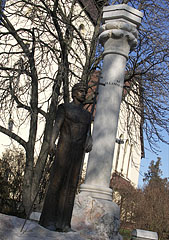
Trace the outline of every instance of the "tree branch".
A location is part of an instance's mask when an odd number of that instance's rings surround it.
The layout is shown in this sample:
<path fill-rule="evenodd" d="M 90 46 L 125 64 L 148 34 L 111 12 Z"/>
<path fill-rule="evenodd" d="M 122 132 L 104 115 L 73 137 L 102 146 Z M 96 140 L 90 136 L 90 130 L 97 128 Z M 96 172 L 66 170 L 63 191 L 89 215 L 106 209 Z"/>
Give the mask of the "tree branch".
<path fill-rule="evenodd" d="M 19 143 L 20 144 L 25 148 L 26 151 L 27 146 L 27 142 L 20 137 L 14 133 L 10 131 L 2 126 L 0 126 L 0 132 L 1 132 L 8 136 Z"/>

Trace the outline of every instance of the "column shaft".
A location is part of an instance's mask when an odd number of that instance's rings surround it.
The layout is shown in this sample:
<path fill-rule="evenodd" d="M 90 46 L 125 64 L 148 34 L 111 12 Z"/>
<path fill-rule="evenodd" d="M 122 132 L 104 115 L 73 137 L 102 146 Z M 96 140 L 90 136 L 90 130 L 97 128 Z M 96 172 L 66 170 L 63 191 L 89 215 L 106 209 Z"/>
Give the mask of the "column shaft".
<path fill-rule="evenodd" d="M 126 64 L 126 59 L 124 56 L 116 54 L 106 54 L 104 57 L 104 62 L 103 66 L 101 84 L 99 87 L 99 93 L 94 123 L 93 136 L 93 148 L 89 156 L 89 161 L 87 169 L 86 184 L 92 184 L 102 186 L 109 187 L 112 162 L 113 158 L 116 135 L 120 105 L 124 80 L 124 72 Z"/>
<path fill-rule="evenodd" d="M 107 200 L 112 200 L 112 191 L 109 187 L 115 143 L 120 107 L 124 82 L 124 76 L 127 58 L 130 50 L 136 46 L 138 33 L 137 28 L 140 25 L 143 14 L 139 11 L 125 4 L 120 5 L 116 5 L 105 7 L 103 10 L 103 24 L 100 29 L 101 31 L 99 38 L 101 43 L 104 47 L 104 52 L 102 76 L 99 88 L 99 93 L 94 122 L 93 139 L 93 148 L 89 156 L 89 160 L 88 164 L 85 184 L 81 185 L 81 192 L 96 198 L 101 198 Z"/>

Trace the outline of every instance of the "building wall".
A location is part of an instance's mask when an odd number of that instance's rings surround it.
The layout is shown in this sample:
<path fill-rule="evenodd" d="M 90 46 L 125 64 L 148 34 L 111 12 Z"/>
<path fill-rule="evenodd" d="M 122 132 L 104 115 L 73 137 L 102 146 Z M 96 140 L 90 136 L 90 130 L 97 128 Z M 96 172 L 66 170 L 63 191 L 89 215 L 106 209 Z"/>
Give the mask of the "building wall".
<path fill-rule="evenodd" d="M 114 155 L 113 166 L 112 171 L 117 173 L 124 178 L 129 181 L 136 187 L 138 184 L 139 172 L 142 155 L 141 147 L 142 141 L 140 133 L 141 123 L 141 115 L 134 111 L 134 107 L 138 109 L 138 104 L 140 104 L 139 98 L 130 91 L 130 93 L 125 96 L 126 100 L 130 103 L 132 107 L 125 105 L 127 104 L 123 101 L 122 100 L 118 125 L 117 134 L 117 141 L 115 145 L 115 150 Z M 134 89 L 135 87 L 138 92 L 138 88 L 133 86 Z"/>

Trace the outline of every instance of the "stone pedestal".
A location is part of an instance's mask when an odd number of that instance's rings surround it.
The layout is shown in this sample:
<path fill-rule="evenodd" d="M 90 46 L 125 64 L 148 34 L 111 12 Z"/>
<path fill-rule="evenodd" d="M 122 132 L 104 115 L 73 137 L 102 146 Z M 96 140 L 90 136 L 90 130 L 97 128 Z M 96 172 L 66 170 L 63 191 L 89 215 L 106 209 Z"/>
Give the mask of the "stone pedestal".
<path fill-rule="evenodd" d="M 73 212 L 72 220 L 71 225 L 73 230 L 74 229 L 78 232 L 80 232 L 82 236 L 86 239 L 101 240 L 122 240 L 122 238 L 118 232 L 119 231 L 120 223 L 119 219 L 120 215 L 120 210 L 115 203 L 101 199 L 96 199 L 92 197 L 79 194 L 76 198 L 75 201 Z"/>

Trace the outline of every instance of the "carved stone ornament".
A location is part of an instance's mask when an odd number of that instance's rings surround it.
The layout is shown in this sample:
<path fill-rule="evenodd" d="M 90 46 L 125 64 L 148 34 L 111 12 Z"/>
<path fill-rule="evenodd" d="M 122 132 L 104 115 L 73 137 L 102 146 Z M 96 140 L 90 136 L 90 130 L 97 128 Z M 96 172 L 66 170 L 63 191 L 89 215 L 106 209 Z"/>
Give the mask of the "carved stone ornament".
<path fill-rule="evenodd" d="M 118 42 L 114 41 L 115 42 L 111 44 L 112 46 L 112 50 L 113 50 L 117 49 L 116 46 L 117 44 L 122 48 L 120 52 L 119 51 L 115 52 L 121 54 L 126 56 L 124 57 L 128 57 L 128 52 L 134 48 L 137 44 L 137 40 L 138 32 L 135 26 L 129 23 L 122 21 L 118 21 L 113 21 L 105 24 L 101 26 L 99 40 L 102 45 L 106 45 L 104 44 L 111 38 L 115 40 L 118 40 Z M 105 49 L 104 54 L 107 53 L 107 49 Z M 123 43 L 121 44 L 120 38 L 121 39 Z M 123 42 L 126 41 L 126 43 Z M 126 45 L 128 44 L 129 46 Z M 110 52 L 113 53 L 112 51 Z M 125 43 L 125 47 L 124 45 Z"/>

